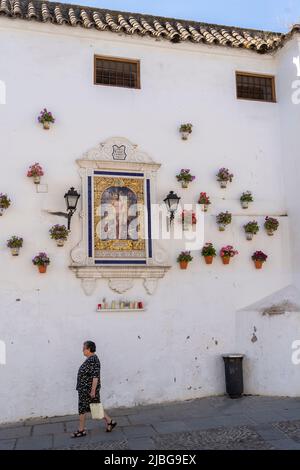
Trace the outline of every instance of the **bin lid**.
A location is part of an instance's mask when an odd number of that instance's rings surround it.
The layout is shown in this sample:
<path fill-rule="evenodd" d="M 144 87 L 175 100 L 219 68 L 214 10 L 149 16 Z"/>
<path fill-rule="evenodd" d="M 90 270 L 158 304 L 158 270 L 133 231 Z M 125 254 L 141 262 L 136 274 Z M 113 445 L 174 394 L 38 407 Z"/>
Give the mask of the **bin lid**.
<path fill-rule="evenodd" d="M 221 356 L 224 358 L 243 358 L 246 356 L 242 354 L 225 354 Z"/>

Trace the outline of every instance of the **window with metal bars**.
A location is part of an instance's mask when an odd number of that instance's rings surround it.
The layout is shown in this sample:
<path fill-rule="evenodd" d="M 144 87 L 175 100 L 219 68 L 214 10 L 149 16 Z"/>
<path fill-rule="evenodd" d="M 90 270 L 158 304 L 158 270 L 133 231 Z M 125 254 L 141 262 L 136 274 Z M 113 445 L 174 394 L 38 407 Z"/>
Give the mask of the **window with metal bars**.
<path fill-rule="evenodd" d="M 133 60 L 99 56 L 95 56 L 94 65 L 94 84 L 139 89 L 140 87 L 140 64 L 139 60 Z"/>
<path fill-rule="evenodd" d="M 275 89 L 275 78 L 272 76 L 242 73 L 238 72 L 237 71 L 236 76 L 237 98 L 243 99 L 254 100 L 269 102 L 276 102 Z"/>

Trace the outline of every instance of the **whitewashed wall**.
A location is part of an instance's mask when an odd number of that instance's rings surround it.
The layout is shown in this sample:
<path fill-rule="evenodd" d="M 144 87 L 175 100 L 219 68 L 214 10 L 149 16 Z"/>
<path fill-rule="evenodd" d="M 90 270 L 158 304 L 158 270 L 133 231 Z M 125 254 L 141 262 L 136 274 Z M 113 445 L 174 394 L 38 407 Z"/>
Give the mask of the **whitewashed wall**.
<path fill-rule="evenodd" d="M 225 393 L 224 376 L 221 354 L 236 351 L 236 311 L 289 284 L 291 280 L 288 219 L 282 217 L 279 232 L 271 240 L 262 229 L 253 242 L 246 242 L 242 228 L 243 222 L 257 218 L 262 226 L 264 216 L 286 213 L 282 167 L 280 105 L 237 100 L 235 96 L 235 70 L 277 74 L 277 63 L 274 57 L 218 47 L 169 43 L 58 26 L 44 25 L 0 18 L 0 78 L 7 84 L 7 104 L 0 106 L 1 157 L 0 192 L 8 192 L 13 204 L 0 221 L 0 338 L 7 343 L 7 365 L 0 367 L 0 422 L 11 421 L 34 416 L 62 415 L 77 411 L 75 384 L 77 369 L 82 361 L 81 346 L 85 339 L 96 341 L 102 365 L 102 401 L 110 407 L 191 398 Z M 219 249 L 224 244 L 233 244 L 241 253 L 229 266 L 223 266 L 218 258 L 211 267 L 205 265 L 198 249 L 188 271 L 180 271 L 176 262 L 177 253 L 184 248 L 178 241 L 167 244 L 173 266 L 152 297 L 147 296 L 139 282 L 126 298 L 142 298 L 147 304 L 147 312 L 138 314 L 97 314 L 95 305 L 105 296 L 110 300 L 118 297 L 101 282 L 94 296 L 86 297 L 68 266 L 70 262 L 69 251 L 80 239 L 78 214 L 73 218 L 71 236 L 65 248 L 57 248 L 48 235 L 49 226 L 63 221 L 43 213 L 43 209 L 60 210 L 64 208 L 63 193 L 72 185 L 78 188 L 80 183 L 75 160 L 91 147 L 113 135 L 125 137 L 140 146 L 162 165 L 158 183 L 160 201 L 173 188 L 186 203 L 196 202 L 200 191 L 207 191 L 213 202 L 206 224 L 206 241 L 213 241 Z M 93 54 L 141 59 L 141 91 L 93 85 Z M 44 167 L 46 174 L 43 179 L 49 186 L 48 194 L 37 194 L 32 181 L 25 176 L 28 166 L 37 161 Z M 40 275 L 30 260 L 40 249 L 50 253 L 51 264 L 46 275 Z M 236 176 L 227 191 L 219 189 L 214 174 L 222 166 L 228 166 Z M 49 132 L 43 131 L 35 119 L 44 105 L 53 112 L 57 122 Z M 232 225 L 225 233 L 218 233 L 214 216 L 225 208 L 235 213 Z M 13 258 L 5 245 L 7 238 L 14 234 L 24 237 L 24 247 L 19 258 Z M 182 168 L 190 168 L 197 178 L 188 190 L 182 190 L 174 175 Z M 270 392 L 292 394 L 289 381 L 269 374 Z M 257 248 L 266 251 L 270 258 L 261 272 L 254 269 L 250 256 Z M 240 209 L 239 195 L 246 190 L 253 191 L 255 199 L 248 216 Z M 187 143 L 180 140 L 177 127 L 184 122 L 192 122 L 195 130 Z"/>

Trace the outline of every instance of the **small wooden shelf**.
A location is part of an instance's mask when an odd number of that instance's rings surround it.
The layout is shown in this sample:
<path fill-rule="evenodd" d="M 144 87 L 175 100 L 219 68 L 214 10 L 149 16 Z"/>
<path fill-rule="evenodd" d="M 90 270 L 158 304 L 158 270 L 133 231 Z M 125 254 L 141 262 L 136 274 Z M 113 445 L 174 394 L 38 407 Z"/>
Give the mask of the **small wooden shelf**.
<path fill-rule="evenodd" d="M 108 313 L 112 313 L 137 312 L 143 312 L 147 310 L 145 308 L 135 309 L 123 308 L 125 309 L 96 309 L 96 312 L 99 313 L 104 313 L 102 312 Z"/>

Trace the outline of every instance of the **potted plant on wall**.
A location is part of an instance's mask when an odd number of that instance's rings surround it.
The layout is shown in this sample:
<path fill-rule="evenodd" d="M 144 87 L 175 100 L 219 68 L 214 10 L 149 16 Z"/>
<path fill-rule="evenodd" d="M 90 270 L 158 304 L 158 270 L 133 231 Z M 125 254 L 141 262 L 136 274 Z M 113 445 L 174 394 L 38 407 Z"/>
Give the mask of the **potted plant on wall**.
<path fill-rule="evenodd" d="M 275 231 L 278 229 L 279 225 L 279 221 L 275 218 L 269 217 L 267 216 L 265 220 L 264 226 L 269 236 L 273 236 Z"/>
<path fill-rule="evenodd" d="M 209 196 L 205 193 L 207 192 L 201 192 L 199 198 L 198 202 L 201 206 L 202 211 L 207 212 L 208 210 L 209 205 L 211 204 Z"/>
<path fill-rule="evenodd" d="M 232 182 L 233 176 L 235 176 L 231 173 L 230 173 L 229 169 L 225 168 L 220 168 L 217 174 L 217 180 L 219 181 L 221 188 L 226 188 L 228 183 L 228 182 Z"/>
<path fill-rule="evenodd" d="M 41 176 L 45 175 L 44 174 L 43 170 L 40 164 L 39 163 L 35 163 L 29 167 L 29 169 L 27 173 L 27 177 L 32 177 L 35 184 L 39 184 L 40 182 Z"/>
<path fill-rule="evenodd" d="M 210 243 L 206 243 L 202 249 L 201 253 L 205 260 L 206 264 L 210 265 L 213 261 L 213 259 L 216 255 L 216 250 L 213 245 L 213 244 L 209 242 Z"/>
<path fill-rule="evenodd" d="M 5 210 L 10 206 L 11 202 L 7 195 L 8 194 L 0 193 L 0 216 L 2 216 Z"/>
<path fill-rule="evenodd" d="M 257 251 L 252 255 L 252 259 L 254 262 L 256 269 L 261 269 L 263 265 L 264 261 L 265 263 L 268 257 L 266 254 L 261 251 Z"/>
<path fill-rule="evenodd" d="M 249 191 L 247 191 L 243 193 L 240 198 L 241 204 L 243 209 L 247 209 L 249 207 L 249 203 L 252 202 L 253 202 L 253 197 L 251 192 Z"/>
<path fill-rule="evenodd" d="M 41 273 L 45 273 L 47 269 L 47 267 L 50 263 L 50 259 L 46 253 L 42 252 L 39 253 L 39 254 L 34 257 L 32 261 L 34 265 L 38 266 L 39 272 Z"/>
<path fill-rule="evenodd" d="M 67 239 L 68 238 L 69 230 L 65 227 L 67 226 L 63 225 L 56 224 L 49 230 L 51 238 L 55 240 L 57 245 L 57 246 L 62 247 Z"/>
<path fill-rule="evenodd" d="M 252 240 L 254 235 L 255 235 L 258 233 L 259 229 L 258 223 L 255 221 L 251 221 L 244 225 L 244 229 L 246 234 L 246 239 L 248 240 Z"/>
<path fill-rule="evenodd" d="M 187 140 L 189 135 L 192 133 L 192 129 L 193 125 L 190 123 L 186 123 L 188 124 L 181 124 L 181 125 L 179 130 L 181 134 L 182 140 Z"/>
<path fill-rule="evenodd" d="M 193 258 L 190 253 L 190 251 L 182 251 L 179 255 L 177 259 L 177 263 L 178 261 L 180 265 L 180 269 L 187 269 L 188 263 L 192 261 L 193 259 Z"/>
<path fill-rule="evenodd" d="M 50 128 L 50 124 L 55 122 L 55 120 L 51 112 L 47 111 L 47 110 L 45 107 L 40 113 L 40 114 L 38 117 L 38 121 L 42 124 L 44 129 L 47 130 L 51 129 Z"/>
<path fill-rule="evenodd" d="M 217 215 L 216 220 L 219 227 L 219 231 L 225 231 L 227 225 L 229 225 L 232 221 L 232 214 L 227 211 L 226 212 L 222 212 Z"/>
<path fill-rule="evenodd" d="M 177 180 L 182 183 L 182 188 L 188 188 L 189 183 L 195 180 L 195 176 L 191 175 L 190 170 L 191 169 L 181 169 L 180 173 L 177 175 L 176 176 Z"/>
<path fill-rule="evenodd" d="M 20 248 L 23 246 L 23 238 L 18 237 L 16 236 L 12 236 L 7 242 L 7 247 L 11 249 L 11 252 L 13 256 L 18 256 Z"/>
<path fill-rule="evenodd" d="M 234 246 L 228 245 L 223 247 L 222 247 L 220 251 L 220 256 L 222 259 L 223 264 L 227 265 L 228 264 L 230 263 L 230 259 L 237 255 L 238 253 L 239 252 L 232 247 Z"/>

